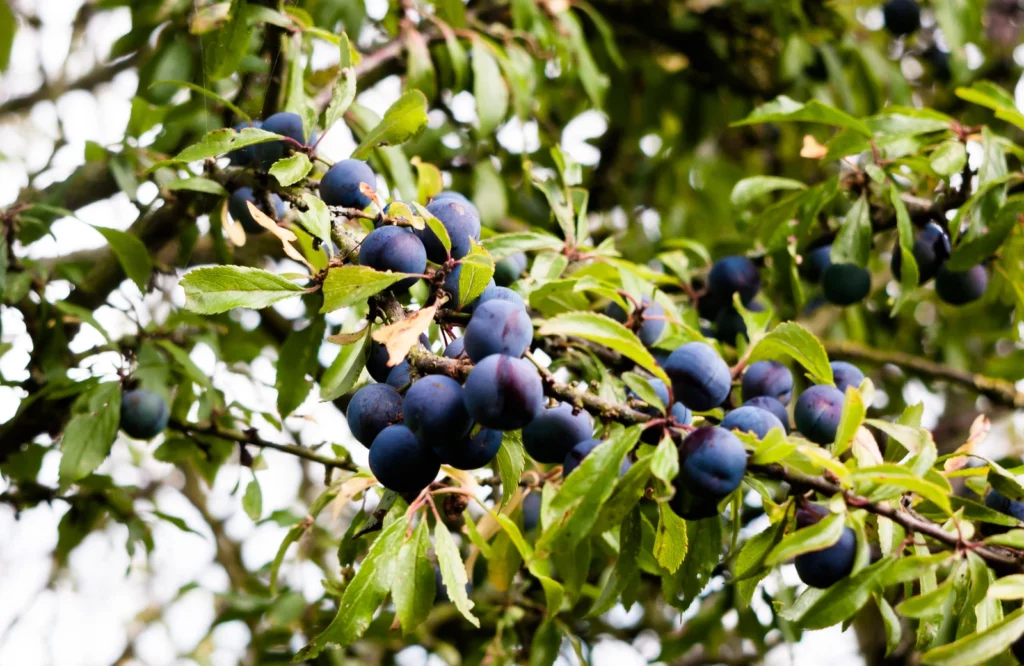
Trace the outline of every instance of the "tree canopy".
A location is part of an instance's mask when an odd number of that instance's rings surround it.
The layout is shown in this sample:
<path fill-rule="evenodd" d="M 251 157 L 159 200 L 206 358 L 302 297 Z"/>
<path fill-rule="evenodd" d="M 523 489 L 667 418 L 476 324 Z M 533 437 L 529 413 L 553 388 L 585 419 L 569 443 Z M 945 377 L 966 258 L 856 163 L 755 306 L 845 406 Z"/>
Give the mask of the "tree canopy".
<path fill-rule="evenodd" d="M 762 663 L 824 628 L 847 630 L 866 664 L 1009 665 L 1024 657 L 1024 447 L 1019 432 L 1024 401 L 1024 104 L 1019 104 L 1021 6 L 1017 1 L 525 0 L 86 0 L 62 17 L 50 3 L 0 0 L 0 132 L 7 197 L 0 202 L 0 514 L 9 526 L 53 515 L 44 542 L 51 570 L 40 591 L 73 577 L 75 552 L 102 536 L 125 550 L 131 575 L 159 576 L 161 548 L 206 549 L 219 581 L 197 574 L 152 597 L 95 663 L 149 663 L 140 641 L 188 594 L 203 590 L 209 619 L 168 658 L 212 665 L 220 626 L 240 626 L 246 638 L 225 663 L 391 664 L 413 646 L 448 664 L 600 663 L 597 646 L 619 640 L 640 661 L 685 665 Z M 116 136 L 83 136 L 77 121 L 111 107 Z M 32 600 L 0 623 L 0 662 Z M 266 557 L 245 554 L 257 529 L 275 536 Z M 101 205 L 125 219 L 96 220 Z"/>

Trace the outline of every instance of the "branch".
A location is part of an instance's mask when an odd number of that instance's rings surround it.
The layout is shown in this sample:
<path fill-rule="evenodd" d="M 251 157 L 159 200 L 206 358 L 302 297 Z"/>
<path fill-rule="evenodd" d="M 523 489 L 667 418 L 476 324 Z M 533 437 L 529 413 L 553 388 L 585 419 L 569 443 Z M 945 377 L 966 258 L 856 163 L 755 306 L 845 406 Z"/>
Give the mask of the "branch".
<path fill-rule="evenodd" d="M 999 572 L 1024 572 L 1024 564 L 1020 556 L 1011 554 L 1010 550 L 985 545 L 980 542 L 968 540 L 955 533 L 947 532 L 939 525 L 906 511 L 898 510 L 888 503 L 876 503 L 850 493 L 838 485 L 821 477 L 813 476 L 789 469 L 777 464 L 769 465 L 752 465 L 748 467 L 748 472 L 758 473 L 779 480 L 785 481 L 792 486 L 808 488 L 827 496 L 842 495 L 847 504 L 887 518 L 901 525 L 909 532 L 921 534 L 959 551 L 972 550 Z"/>
<path fill-rule="evenodd" d="M 0 105 L 0 116 L 12 113 L 17 113 L 29 110 L 38 102 L 55 100 L 66 93 L 75 90 L 91 90 L 99 85 L 109 82 L 118 74 L 135 66 L 139 57 L 137 53 L 109 64 L 102 64 L 80 78 L 70 81 L 62 80 L 44 85 L 35 91 L 24 96 L 10 99 Z"/>
<path fill-rule="evenodd" d="M 350 460 L 330 457 L 321 455 L 308 448 L 292 444 L 282 444 L 264 440 L 257 435 L 254 428 L 245 432 L 222 427 L 215 424 L 192 424 L 174 420 L 170 422 L 170 427 L 191 435 L 208 435 L 236 442 L 243 445 L 252 445 L 262 448 L 272 449 L 314 462 L 320 463 L 329 469 L 341 469 L 351 471 L 360 471 Z"/>
<path fill-rule="evenodd" d="M 921 357 L 898 351 L 879 350 L 854 342 L 833 342 L 825 341 L 824 345 L 829 357 L 880 364 L 892 364 L 921 376 L 949 381 L 969 388 L 988 397 L 996 402 L 1018 409 L 1024 408 L 1024 393 L 1017 390 L 1012 382 L 950 367 Z"/>

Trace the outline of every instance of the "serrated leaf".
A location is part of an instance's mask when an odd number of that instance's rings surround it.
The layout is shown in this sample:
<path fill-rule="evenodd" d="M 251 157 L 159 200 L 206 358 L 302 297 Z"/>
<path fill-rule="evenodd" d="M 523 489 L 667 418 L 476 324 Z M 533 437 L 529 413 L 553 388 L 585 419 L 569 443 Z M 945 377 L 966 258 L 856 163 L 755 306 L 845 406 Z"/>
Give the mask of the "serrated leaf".
<path fill-rule="evenodd" d="M 88 402 L 88 411 L 74 416 L 64 429 L 61 441 L 61 458 L 59 468 L 59 479 L 61 486 L 66 486 L 89 475 L 103 463 L 110 451 L 118 431 L 120 416 L 121 388 L 119 382 L 106 382 L 93 389 Z"/>
<path fill-rule="evenodd" d="M 260 485 L 255 477 L 247 485 L 242 500 L 242 505 L 243 509 L 250 519 L 254 521 L 258 521 L 262 514 L 262 495 Z"/>
<path fill-rule="evenodd" d="M 419 90 L 410 90 L 403 94 L 385 113 L 379 124 L 369 131 L 352 154 L 352 158 L 363 160 L 367 159 L 373 149 L 383 146 L 396 146 L 414 138 L 425 128 L 428 120 L 426 97 Z"/>
<path fill-rule="evenodd" d="M 738 181 L 731 192 L 730 201 L 735 208 L 744 209 L 764 195 L 778 190 L 801 190 L 807 188 L 806 184 L 800 181 L 788 178 L 772 176 L 753 176 Z"/>
<path fill-rule="evenodd" d="M 237 132 L 230 128 L 217 129 L 207 133 L 199 142 L 182 150 L 170 162 L 185 163 L 219 156 L 243 147 L 282 139 L 279 135 L 252 127 L 247 127 Z"/>
<path fill-rule="evenodd" d="M 479 628 L 479 620 L 473 615 L 472 610 L 474 603 L 469 599 L 466 589 L 468 579 L 465 567 L 457 546 L 443 521 L 436 521 L 434 531 L 434 546 L 443 582 L 448 592 L 449 597 L 458 610 L 470 623 Z"/>
<path fill-rule="evenodd" d="M 273 164 L 269 170 L 269 174 L 275 177 L 282 186 L 290 186 L 302 180 L 311 170 L 313 165 L 305 154 L 297 153 L 279 160 Z"/>
<path fill-rule="evenodd" d="M 629 358 L 670 386 L 671 381 L 634 333 L 618 322 L 605 315 L 591 312 L 572 312 L 559 315 L 543 323 L 538 333 L 543 336 L 558 335 L 579 337 L 608 347 Z"/>
<path fill-rule="evenodd" d="M 187 272 L 180 282 L 186 296 L 185 308 L 192 312 L 209 315 L 222 313 L 237 307 L 261 309 L 302 292 L 303 288 L 282 277 L 260 269 L 238 266 L 215 266 L 197 268 Z"/>
<path fill-rule="evenodd" d="M 666 437 L 662 438 L 651 457 L 651 473 L 657 478 L 667 484 L 672 484 L 679 470 L 679 453 L 671 437 Z"/>
<path fill-rule="evenodd" d="M 324 303 L 320 313 L 330 312 L 364 302 L 369 298 L 408 276 L 402 273 L 381 272 L 365 266 L 346 265 L 329 269 L 323 284 Z"/>
<path fill-rule="evenodd" d="M 406 532 L 406 523 L 400 511 L 399 515 L 387 516 L 389 521 L 372 545 L 343 594 L 339 603 L 338 612 L 331 624 L 296 655 L 295 660 L 313 660 L 329 643 L 345 647 L 355 642 L 366 632 L 377 610 L 386 598 L 392 584 L 395 565 Z"/>
<path fill-rule="evenodd" d="M 153 269 L 152 261 L 147 248 L 140 238 L 130 233 L 114 229 L 99 227 L 94 227 L 106 239 L 127 277 L 133 281 L 144 294 L 147 290 L 149 279 Z"/>
<path fill-rule="evenodd" d="M 743 120 L 732 123 L 733 126 L 788 121 L 798 121 L 824 124 L 849 129 L 870 138 L 873 134 L 866 124 L 844 112 L 815 100 L 803 104 L 783 95 L 755 109 L 755 110 Z"/>
<path fill-rule="evenodd" d="M 756 344 L 749 357 L 748 364 L 760 360 L 783 360 L 790 357 L 804 367 L 813 382 L 827 384 L 834 384 L 832 371 L 825 349 L 816 337 L 801 325 L 794 322 L 784 322 L 770 332 Z"/>
<path fill-rule="evenodd" d="M 325 114 L 325 130 L 330 129 L 336 122 L 342 118 L 354 100 L 357 92 L 356 75 L 353 68 L 346 65 L 341 70 L 339 81 L 333 92 L 331 100 Z M 343 50 L 348 50 L 347 35 L 346 42 L 342 46 Z"/>
<path fill-rule="evenodd" d="M 508 112 L 509 104 L 509 93 L 508 86 L 490 47 L 482 38 L 473 36 L 471 50 L 471 60 L 473 79 L 473 95 L 477 105 L 478 128 L 480 135 L 490 135 L 503 122 Z"/>
<path fill-rule="evenodd" d="M 522 441 L 521 431 L 511 431 L 503 433 L 503 442 L 497 453 L 496 459 L 502 486 L 502 496 L 499 508 L 504 507 L 514 495 L 522 476 L 525 465 L 525 456 Z"/>
<path fill-rule="evenodd" d="M 314 316 L 310 324 L 300 331 L 291 331 L 281 347 L 278 360 L 275 387 L 277 391 L 277 406 L 279 415 L 283 418 L 289 416 L 305 399 L 312 387 L 313 379 L 307 379 L 307 375 L 315 376 L 318 368 L 317 356 L 322 342 L 326 324 L 325 317 Z"/>
<path fill-rule="evenodd" d="M 845 516 L 841 514 L 831 514 L 815 524 L 796 530 L 783 538 L 768 554 L 765 559 L 765 565 L 772 566 L 787 561 L 801 554 L 823 550 L 837 543 L 842 535 L 845 528 Z"/>
<path fill-rule="evenodd" d="M 483 239 L 480 243 L 490 254 L 497 261 L 519 252 L 546 250 L 557 251 L 563 248 L 564 241 L 550 234 L 537 232 L 514 232 L 516 233 L 499 234 Z"/>
<path fill-rule="evenodd" d="M 671 510 L 667 502 L 660 502 L 659 507 L 659 521 L 654 544 L 654 555 L 659 564 L 671 573 L 675 573 L 684 561 L 688 547 L 686 527 L 686 522 Z"/>
<path fill-rule="evenodd" d="M 397 557 L 394 579 L 391 585 L 391 593 L 395 604 L 396 614 L 404 634 L 408 634 L 425 620 L 433 607 L 436 590 L 435 576 L 428 555 L 430 544 L 429 532 L 426 519 L 421 519 L 410 538 L 403 543 Z"/>

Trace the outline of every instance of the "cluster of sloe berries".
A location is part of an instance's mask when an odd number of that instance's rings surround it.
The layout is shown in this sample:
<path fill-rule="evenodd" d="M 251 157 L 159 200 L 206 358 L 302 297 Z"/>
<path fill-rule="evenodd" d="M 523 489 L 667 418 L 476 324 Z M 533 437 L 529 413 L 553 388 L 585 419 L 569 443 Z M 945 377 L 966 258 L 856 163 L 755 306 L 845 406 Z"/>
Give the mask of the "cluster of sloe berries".
<path fill-rule="evenodd" d="M 938 223 L 930 222 L 915 235 L 912 253 L 918 268 L 918 284 L 922 285 L 934 278 L 936 294 L 942 301 L 955 306 L 965 305 L 979 299 L 984 295 L 988 282 L 988 276 L 983 265 L 978 264 L 965 271 L 954 271 L 945 266 L 952 253 L 949 234 Z M 831 262 L 831 245 L 820 245 L 807 250 L 801 269 L 805 277 L 811 281 L 820 283 L 823 296 L 828 302 L 839 305 L 851 305 L 862 300 L 869 294 L 871 287 L 871 273 L 867 270 L 854 264 L 836 263 Z M 890 269 L 896 280 L 901 280 L 902 256 L 899 245 L 893 248 Z"/>

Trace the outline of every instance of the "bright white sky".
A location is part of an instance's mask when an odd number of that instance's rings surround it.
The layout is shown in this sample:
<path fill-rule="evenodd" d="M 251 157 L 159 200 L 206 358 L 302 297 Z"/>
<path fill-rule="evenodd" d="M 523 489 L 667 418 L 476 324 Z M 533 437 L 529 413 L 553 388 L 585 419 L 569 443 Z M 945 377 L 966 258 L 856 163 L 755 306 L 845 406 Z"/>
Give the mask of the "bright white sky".
<path fill-rule="evenodd" d="M 116 525 L 90 535 L 72 554 L 69 569 L 56 576 L 49 556 L 56 543 L 57 524 L 67 507 L 61 502 L 28 510 L 16 521 L 9 506 L 0 509 L 0 666 L 107 666 L 118 659 L 130 639 L 134 641 L 135 663 L 151 665 L 196 664 L 184 656 L 199 648 L 217 666 L 235 665 L 244 654 L 249 632 L 242 622 L 228 623 L 210 632 L 216 594 L 228 590 L 226 574 L 213 560 L 214 544 L 204 521 L 177 489 L 182 481 L 174 467 L 151 459 L 156 444 L 119 440 L 100 472 L 111 474 L 118 483 L 144 485 L 164 479 L 168 482 L 152 501 L 138 503 L 140 514 L 156 509 L 182 518 L 204 536 L 185 533 L 154 519 L 156 549 L 148 559 L 139 553 L 130 561 L 125 551 L 126 529 Z M 135 74 L 127 71 L 92 94 L 75 91 L 52 103 L 39 104 L 25 117 L 0 119 L 0 182 L 0 206 L 10 203 L 27 183 L 27 173 L 45 166 L 60 121 L 67 141 L 37 185 L 63 178 L 82 162 L 86 140 L 110 146 L 121 139 L 137 83 Z M 103 11 L 89 26 L 85 47 L 69 56 L 70 24 L 80 0 L 14 0 L 14 4 L 37 14 L 44 23 L 39 31 L 19 30 L 10 70 L 0 80 L 0 100 L 31 92 L 41 84 L 40 66 L 48 78 L 60 77 L 62 66 L 71 79 L 91 69 L 130 26 L 129 10 Z M 227 533 L 242 542 L 245 565 L 254 570 L 271 561 L 286 531 L 271 523 L 257 525 L 243 513 L 235 486 L 249 482 L 251 471 L 226 464 L 209 495 L 209 511 L 225 522 Z M 42 240 L 31 249 L 32 257 L 54 256 L 104 244 L 90 225 L 128 228 L 137 212 L 123 194 L 79 211 L 77 220 L 62 220 L 53 226 L 57 240 Z M 217 362 L 210 348 L 200 346 L 191 357 L 228 396 L 254 408 L 275 411 L 274 368 L 271 358 L 258 359 L 250 369 L 255 382 Z M 351 438 L 343 416 L 330 405 L 316 402 L 316 389 L 287 424 L 308 444 L 338 440 L 350 448 L 357 463 L 366 464 L 366 450 Z M 769 664 L 819 665 L 824 654 L 837 666 L 857 666 L 862 663 L 852 638 L 832 629 L 811 633 L 798 645 L 777 649 L 770 655 Z M 265 454 L 267 468 L 256 473 L 263 491 L 263 515 L 286 508 L 304 511 L 295 499 L 303 474 L 295 458 L 270 451 Z M 607 126 L 601 114 L 590 111 L 568 124 L 561 144 L 577 161 L 593 165 L 600 155 L 586 140 L 602 134 Z M 608 639 L 596 646 L 591 662 L 598 666 L 643 665 L 658 655 L 657 639 L 642 637 L 633 646 Z M 0 306 L 4 340 L 16 345 L 0 362 L 0 371 L 7 380 L 22 379 L 29 345 L 18 313 Z M 321 573 L 315 566 L 290 559 L 283 569 L 283 578 L 311 601 L 319 598 Z M 539 149 L 536 124 L 511 121 L 499 132 L 501 143 L 514 153 Z M 361 94 L 360 102 L 381 114 L 400 93 L 400 80 L 393 76 Z M 339 125 L 320 146 L 325 157 L 346 158 L 355 145 L 347 129 Z M 171 303 L 181 305 L 182 295 L 172 280 L 162 293 L 147 295 L 144 308 L 160 319 Z M 132 330 L 133 325 L 120 310 L 106 306 L 96 312 L 97 320 L 116 336 Z M 458 119 L 472 121 L 475 113 L 473 96 L 463 92 L 452 101 Z M 21 396 L 0 386 L 0 422 L 11 417 Z M 402 653 L 402 666 L 441 663 L 417 647 Z M 118 306 L 143 302 L 137 289 L 129 282 L 112 299 Z M 58 453 L 46 457 L 41 483 L 57 485 Z M 132 618 L 151 607 L 162 610 L 162 620 L 145 629 Z M 86 325 L 72 348 L 87 349 L 99 339 L 98 333 Z M 620 607 L 608 614 L 615 624 L 628 625 L 640 619 Z M 109 375 L 118 359 L 98 359 L 89 371 Z M 324 524 L 342 532 L 350 506 L 335 523 L 328 509 Z M 334 51 L 328 47 L 316 53 L 317 66 L 327 64 Z M 269 440 L 287 441 L 269 426 L 260 433 Z M 48 296 L 60 299 L 67 291 L 67 285 L 55 285 Z M 645 151 L 656 152 L 660 139 L 645 137 Z M 178 598 L 178 589 L 194 580 L 200 586 Z M 380 0 L 370 0 L 371 16 L 380 13 Z M 559 664 L 576 663 L 569 649 Z M 282 313 L 295 315 L 295 306 L 283 303 Z M 138 195 L 143 201 L 156 195 L 144 188 Z M 935 415 L 943 406 L 932 403 L 928 411 Z M 782 573 L 793 583 L 791 567 Z"/>

